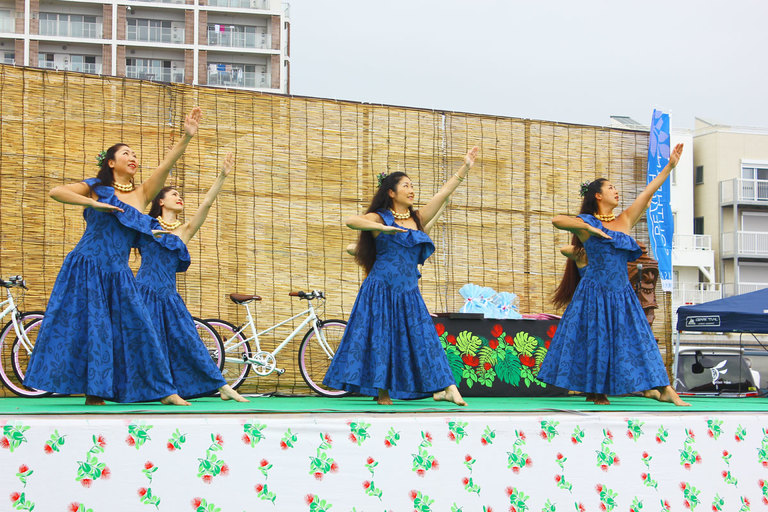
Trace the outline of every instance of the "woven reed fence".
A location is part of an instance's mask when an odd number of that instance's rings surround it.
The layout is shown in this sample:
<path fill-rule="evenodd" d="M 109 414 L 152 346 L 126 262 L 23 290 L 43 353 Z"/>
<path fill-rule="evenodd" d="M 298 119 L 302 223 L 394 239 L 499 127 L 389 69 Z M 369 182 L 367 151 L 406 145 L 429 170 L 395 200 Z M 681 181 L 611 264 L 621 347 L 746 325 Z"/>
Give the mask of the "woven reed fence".
<path fill-rule="evenodd" d="M 51 187 L 96 175 L 96 153 L 118 141 L 127 143 L 139 154 L 141 179 L 145 178 L 180 135 L 184 114 L 198 104 L 205 114 L 199 131 L 168 181 L 182 192 L 189 215 L 198 207 L 228 150 L 236 154 L 236 167 L 204 225 L 189 247 L 193 262 L 187 273 L 179 276 L 179 290 L 193 315 L 243 321 L 243 310 L 226 299 L 229 292 L 259 293 L 265 300 L 257 305 L 259 324 L 264 327 L 300 310 L 301 303 L 287 296 L 291 290 L 323 289 L 329 297 L 326 318 L 347 318 L 364 275 L 343 249 L 357 234 L 343 225 L 343 217 L 363 211 L 373 195 L 378 171 L 408 171 L 417 187 L 417 204 L 426 201 L 460 165 L 464 154 L 473 144 L 481 147 L 480 159 L 432 232 L 437 251 L 424 267 L 421 287 L 426 302 L 432 312 L 456 311 L 463 305 L 457 289 L 470 282 L 518 294 L 521 312 L 555 312 L 548 300 L 565 267 L 558 250 L 570 238 L 550 225 L 552 215 L 579 211 L 579 183 L 601 176 L 610 178 L 625 198 L 634 198 L 644 184 L 648 133 L 549 122 L 207 88 L 0 65 L 0 275 L 24 274 L 30 285 L 23 307 L 43 310 L 63 259 L 79 240 L 84 228 L 81 208 L 55 202 L 47 196 Z M 285 375 L 247 382 L 244 391 L 302 393 L 307 391 L 296 369 L 297 343 L 280 354 L 278 365 L 287 369 Z M 670 353 L 669 296 L 660 291 L 655 329 L 664 353 Z M 647 245 L 647 229 L 642 220 L 633 234 Z"/>

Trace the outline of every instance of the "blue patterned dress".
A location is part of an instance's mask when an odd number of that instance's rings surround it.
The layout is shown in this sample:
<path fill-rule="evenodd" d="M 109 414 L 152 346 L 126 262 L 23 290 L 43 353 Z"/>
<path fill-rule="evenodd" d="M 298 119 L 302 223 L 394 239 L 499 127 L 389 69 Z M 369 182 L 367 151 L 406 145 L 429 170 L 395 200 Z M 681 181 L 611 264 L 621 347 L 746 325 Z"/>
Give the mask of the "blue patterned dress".
<path fill-rule="evenodd" d="M 380 234 L 375 238 L 376 259 L 371 271 L 363 282 L 353 307 L 341 342 L 324 380 L 325 385 L 376 397 L 379 389 L 389 390 L 392 399 L 422 398 L 455 383 L 444 351 L 437 336 L 433 322 L 418 288 L 419 267 L 434 251 L 434 246 L 427 234 L 422 231 L 409 229 L 406 233 Z M 392 213 L 388 211 L 377 211 L 387 226 L 396 225 Z"/>
<path fill-rule="evenodd" d="M 657 344 L 643 310 L 628 278 L 627 263 L 640 257 L 642 251 L 631 236 L 605 228 L 600 221 L 591 215 L 581 214 L 580 218 L 590 225 L 600 228 L 613 239 L 606 239 L 593 235 L 584 243 L 589 262 L 569 304 L 564 313 L 537 377 L 542 381 L 570 390 L 615 395 L 641 391 L 670 384 Z"/>
<path fill-rule="evenodd" d="M 176 273 L 186 271 L 190 263 L 190 257 L 186 245 L 177 235 L 167 234 L 157 239 L 146 236 L 140 237 L 137 244 L 142 256 L 141 265 L 136 277 L 143 297 L 160 338 L 164 343 L 174 383 L 181 397 L 193 397 L 211 393 L 226 384 L 218 367 L 211 357 L 206 347 L 201 341 L 192 318 L 176 288 Z M 158 223 L 155 229 L 162 229 Z"/>
<path fill-rule="evenodd" d="M 82 212 L 88 225 L 79 243 L 66 257 L 54 285 L 24 381 L 26 386 L 62 394 L 88 394 L 119 402 L 153 401 L 176 393 L 162 344 L 157 336 L 128 263 L 131 248 L 140 232 L 151 236 L 151 219 L 116 197 L 112 187 L 100 186 L 98 179 L 92 178 L 84 181 L 93 187 L 99 201 L 122 208 L 125 212 L 107 213 L 88 208 Z"/>

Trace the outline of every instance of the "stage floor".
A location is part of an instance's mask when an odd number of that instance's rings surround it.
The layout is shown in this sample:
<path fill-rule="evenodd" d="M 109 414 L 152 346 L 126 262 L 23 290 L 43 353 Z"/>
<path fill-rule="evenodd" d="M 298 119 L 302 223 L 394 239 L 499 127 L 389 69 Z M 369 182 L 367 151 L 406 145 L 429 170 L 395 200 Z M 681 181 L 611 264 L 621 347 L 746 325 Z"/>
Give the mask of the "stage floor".
<path fill-rule="evenodd" d="M 378 406 L 372 398 L 362 397 L 328 398 L 318 397 L 291 397 L 249 396 L 250 403 L 224 401 L 216 397 L 193 399 L 190 406 L 166 406 L 158 402 L 129 404 L 108 403 L 104 406 L 84 406 L 84 397 L 51 397 L 30 399 L 14 397 L 0 399 L 0 415 L 101 414 L 131 415 L 136 414 L 225 414 L 340 413 L 349 414 L 372 413 L 402 413 L 411 414 L 434 413 L 459 413 L 463 414 L 556 412 L 590 413 L 634 412 L 673 413 L 768 412 L 768 398 L 683 397 L 691 406 L 682 408 L 640 397 L 612 397 L 610 405 L 598 406 L 587 402 L 580 396 L 560 397 L 468 398 L 468 407 L 460 407 L 444 402 L 436 402 L 430 399 L 403 401 L 395 401 L 392 406 Z"/>
<path fill-rule="evenodd" d="M 650 512 L 701 510 L 737 512 L 764 510 L 768 502 L 768 401 L 760 398 L 691 398 L 692 407 L 681 408 L 638 397 L 613 398 L 610 406 L 596 406 L 577 396 L 556 398 L 470 398 L 468 408 L 426 400 L 397 402 L 391 407 L 378 406 L 371 398 L 253 397 L 250 403 L 224 402 L 217 398 L 195 399 L 188 408 L 154 403 L 84 406 L 82 397 L 0 398 L 0 497 L 7 496 L 13 510 L 88 512 L 212 511 L 363 512 L 367 511 L 470 512 L 506 511 L 527 512 L 621 511 Z"/>

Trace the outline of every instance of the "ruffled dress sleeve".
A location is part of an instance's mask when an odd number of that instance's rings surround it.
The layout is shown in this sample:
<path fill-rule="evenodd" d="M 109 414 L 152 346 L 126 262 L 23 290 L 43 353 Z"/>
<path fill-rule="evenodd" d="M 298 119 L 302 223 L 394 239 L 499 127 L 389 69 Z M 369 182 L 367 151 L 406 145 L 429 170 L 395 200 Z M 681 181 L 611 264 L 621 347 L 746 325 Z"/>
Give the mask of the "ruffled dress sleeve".
<path fill-rule="evenodd" d="M 633 261 L 639 258 L 642 254 L 642 250 L 634 239 L 630 235 L 620 232 L 611 230 L 603 226 L 602 222 L 592 215 L 588 214 L 579 214 L 578 217 L 591 226 L 598 228 L 613 238 L 607 239 L 600 237 L 591 236 L 590 239 L 594 239 L 601 243 L 607 243 L 614 246 L 616 249 L 626 251 L 626 255 L 627 261 Z"/>
<path fill-rule="evenodd" d="M 396 224 L 393 214 L 388 210 L 378 210 L 376 213 L 380 215 L 386 225 L 391 226 L 397 225 L 397 226 L 407 230 L 407 232 L 401 233 L 396 233 L 393 235 L 378 235 L 383 236 L 392 237 L 392 241 L 399 245 L 407 248 L 419 246 L 420 250 L 417 262 L 421 266 L 426 260 L 435 250 L 434 244 L 428 235 L 424 231 L 407 228 Z"/>
<path fill-rule="evenodd" d="M 113 214 L 122 225 L 146 235 L 152 236 L 151 218 L 145 215 L 132 206 L 125 203 L 116 197 L 113 187 L 101 185 L 99 178 L 90 178 L 83 181 L 91 187 L 98 197 L 98 201 L 107 204 L 121 208 L 123 212 L 116 212 Z M 86 208 L 83 213 L 87 221 L 89 216 L 98 212 L 92 208 Z"/>
<path fill-rule="evenodd" d="M 187 247 L 179 236 L 170 234 L 163 234 L 157 237 L 151 236 L 152 240 L 148 241 L 142 236 L 142 243 L 157 243 L 166 250 L 175 254 L 177 262 L 176 272 L 185 272 L 191 264 L 191 258 Z M 152 230 L 164 230 L 157 220 L 144 214 L 150 221 Z"/>

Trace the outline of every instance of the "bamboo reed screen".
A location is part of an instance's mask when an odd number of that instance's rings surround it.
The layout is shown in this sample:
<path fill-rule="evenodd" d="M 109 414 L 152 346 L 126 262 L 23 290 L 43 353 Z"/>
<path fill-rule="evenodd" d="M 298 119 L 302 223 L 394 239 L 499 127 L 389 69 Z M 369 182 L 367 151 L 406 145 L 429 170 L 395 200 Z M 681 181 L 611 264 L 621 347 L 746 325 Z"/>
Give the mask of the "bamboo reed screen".
<path fill-rule="evenodd" d="M 298 311 L 302 303 L 287 296 L 293 290 L 323 289 L 329 298 L 326 318 L 347 318 L 364 275 L 343 249 L 357 234 L 343 225 L 344 217 L 362 212 L 372 197 L 379 171 L 407 171 L 417 187 L 417 203 L 424 203 L 460 165 L 464 154 L 473 144 L 482 147 L 479 160 L 432 232 L 437 251 L 424 267 L 421 288 L 426 302 L 432 312 L 456 311 L 463 305 L 457 289 L 470 282 L 518 294 L 521 312 L 555 312 L 548 301 L 566 263 L 557 250 L 570 239 L 549 223 L 554 214 L 579 212 L 579 183 L 602 176 L 610 178 L 629 201 L 644 184 L 648 133 L 569 124 L 198 87 L 0 65 L 0 275 L 24 274 L 30 285 L 23 308 L 43 310 L 64 256 L 75 246 L 85 228 L 81 208 L 57 203 L 47 196 L 53 186 L 96 176 L 95 155 L 115 142 L 126 142 L 140 155 L 140 178 L 145 179 L 180 135 L 184 116 L 196 104 L 205 114 L 198 133 L 168 179 L 185 197 L 188 215 L 194 212 L 213 182 L 226 152 L 236 153 L 236 167 L 198 234 L 189 245 L 193 263 L 186 274 L 180 274 L 178 287 L 193 316 L 220 317 L 239 324 L 244 311 L 226 298 L 230 292 L 257 293 L 265 299 L 256 307 L 262 328 Z M 302 393 L 307 391 L 295 365 L 298 341 L 278 356 L 278 366 L 286 368 L 284 376 L 249 380 L 244 391 Z M 669 296 L 660 291 L 655 333 L 669 359 Z M 647 227 L 642 220 L 633 234 L 647 245 Z"/>

